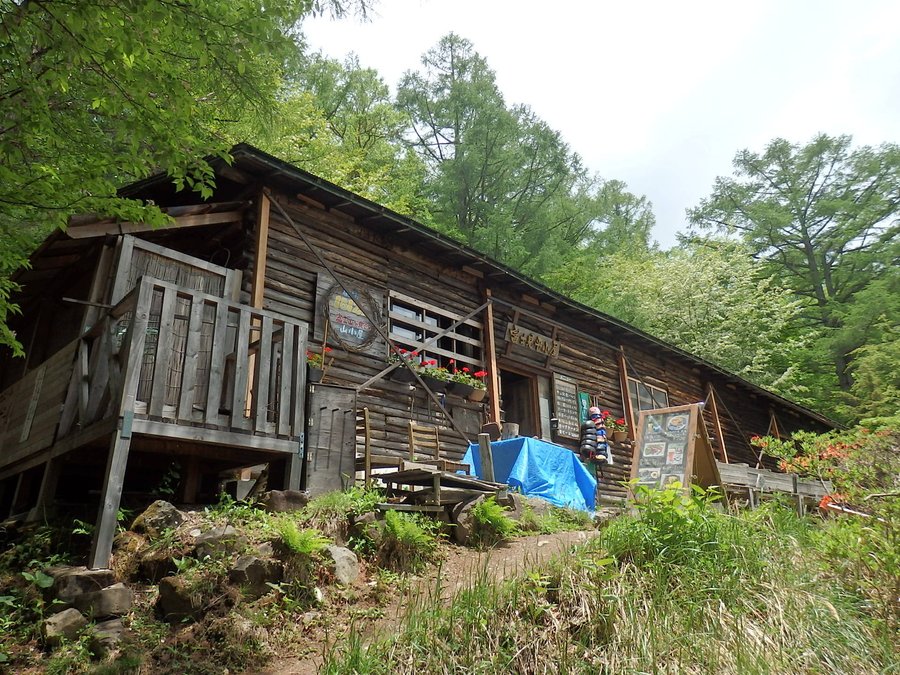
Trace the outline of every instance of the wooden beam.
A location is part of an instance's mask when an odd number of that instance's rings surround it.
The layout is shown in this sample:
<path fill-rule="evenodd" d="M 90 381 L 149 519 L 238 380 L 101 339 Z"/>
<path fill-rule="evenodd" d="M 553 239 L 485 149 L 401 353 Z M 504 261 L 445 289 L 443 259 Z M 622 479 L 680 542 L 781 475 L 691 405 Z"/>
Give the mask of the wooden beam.
<path fill-rule="evenodd" d="M 264 283 L 266 271 L 266 262 L 270 213 L 270 201 L 266 194 L 260 192 L 258 204 L 256 230 L 254 271 L 252 281 L 251 302 L 253 307 L 262 308 L 264 295 Z"/>
<path fill-rule="evenodd" d="M 633 441 L 636 433 L 636 422 L 628 388 L 628 378 L 627 365 L 623 347 L 620 345 L 617 354 L 617 358 L 621 392 L 622 392 L 623 408 L 626 417 L 629 421 L 628 438 Z"/>
<path fill-rule="evenodd" d="M 487 381 L 487 387 L 489 398 L 489 420 L 500 424 L 500 406 L 499 393 L 500 387 L 494 331 L 494 320 L 491 288 L 485 288 L 484 297 L 487 302 L 485 310 L 483 337 L 485 362 L 488 370 Z"/>
<path fill-rule="evenodd" d="M 720 419 L 717 408 L 716 396 L 715 391 L 711 383 L 707 383 L 707 391 L 708 399 L 713 417 L 716 433 L 721 451 L 723 463 L 729 463 L 725 439 L 722 429 Z"/>
<path fill-rule="evenodd" d="M 69 236 L 74 239 L 81 239 L 104 236 L 110 234 L 130 234 L 157 230 L 196 227 L 222 223 L 239 221 L 242 217 L 242 211 L 228 211 L 222 212 L 175 217 L 173 224 L 160 227 L 141 222 L 106 222 L 94 223 L 86 225 L 70 226 L 66 231 Z"/>

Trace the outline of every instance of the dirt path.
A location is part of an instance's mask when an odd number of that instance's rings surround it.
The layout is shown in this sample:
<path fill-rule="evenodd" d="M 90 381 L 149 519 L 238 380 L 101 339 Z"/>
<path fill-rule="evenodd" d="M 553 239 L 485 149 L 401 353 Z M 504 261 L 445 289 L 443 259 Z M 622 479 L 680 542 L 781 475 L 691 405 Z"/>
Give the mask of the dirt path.
<path fill-rule="evenodd" d="M 575 545 L 583 543 L 597 535 L 597 531 L 576 531 L 526 537 L 514 540 L 500 547 L 484 552 L 457 546 L 447 546 L 445 559 L 422 576 L 412 579 L 405 591 L 397 594 L 385 608 L 382 617 L 362 627 L 367 641 L 387 637 L 401 629 L 403 618 L 409 609 L 434 598 L 439 588 L 441 599 L 448 600 L 462 590 L 469 587 L 483 575 L 495 582 L 506 580 L 547 561 Z M 254 672 L 264 675 L 311 675 L 318 672 L 323 660 L 324 639 L 313 639 L 306 647 L 311 655 L 300 658 L 276 658 L 267 668 Z"/>

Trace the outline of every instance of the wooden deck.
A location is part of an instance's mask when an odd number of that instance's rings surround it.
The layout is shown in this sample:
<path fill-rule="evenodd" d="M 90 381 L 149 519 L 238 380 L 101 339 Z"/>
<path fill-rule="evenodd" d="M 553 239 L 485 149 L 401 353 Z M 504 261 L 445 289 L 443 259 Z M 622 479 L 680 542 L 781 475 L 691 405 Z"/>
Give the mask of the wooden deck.
<path fill-rule="evenodd" d="M 152 279 L 143 279 L 125 298 L 96 322 L 83 336 L 69 344 L 0 395 L 0 478 L 11 475 L 109 433 L 119 419 L 134 434 L 259 450 L 296 453 L 298 437 L 303 433 L 303 404 L 306 381 L 307 325 L 277 314 Z"/>

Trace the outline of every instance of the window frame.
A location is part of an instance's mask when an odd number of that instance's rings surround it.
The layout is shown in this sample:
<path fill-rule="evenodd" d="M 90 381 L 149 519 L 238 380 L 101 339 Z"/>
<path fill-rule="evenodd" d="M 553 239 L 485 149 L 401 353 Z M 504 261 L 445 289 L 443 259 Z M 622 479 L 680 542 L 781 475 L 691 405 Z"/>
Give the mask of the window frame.
<path fill-rule="evenodd" d="M 463 318 L 464 314 L 460 314 L 397 291 L 388 291 L 388 334 L 394 344 L 409 351 L 418 351 L 422 360 L 434 360 L 441 366 L 452 370 L 453 365 L 459 368 L 466 367 L 476 370 L 484 369 L 484 330 L 482 322 L 475 319 L 468 319 L 435 342 L 426 347 L 425 343 L 454 323 Z"/>
<path fill-rule="evenodd" d="M 628 398 L 632 417 L 631 423 L 631 427 L 635 429 L 641 411 L 648 410 L 656 410 L 670 407 L 668 391 L 661 386 L 655 385 L 630 376 L 626 378 L 627 388 L 625 394 Z M 641 386 L 650 389 L 649 397 L 654 406 L 645 408 L 641 406 Z M 663 402 L 661 406 L 658 402 L 658 395 L 654 391 L 663 394 Z M 634 387 L 634 396 L 632 396 L 632 384 Z"/>

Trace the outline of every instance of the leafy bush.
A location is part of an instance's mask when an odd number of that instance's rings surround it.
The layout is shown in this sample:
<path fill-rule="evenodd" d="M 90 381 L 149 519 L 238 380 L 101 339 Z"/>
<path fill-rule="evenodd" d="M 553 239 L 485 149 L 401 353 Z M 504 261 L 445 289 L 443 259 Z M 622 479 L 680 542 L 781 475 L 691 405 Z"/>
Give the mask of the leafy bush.
<path fill-rule="evenodd" d="M 329 545 L 330 541 L 318 530 L 310 528 L 300 529 L 295 521 L 288 518 L 282 518 L 275 525 L 282 544 L 288 552 L 297 555 L 302 555 L 311 557 L 319 553 Z"/>
<path fill-rule="evenodd" d="M 351 516 L 368 512 L 374 510 L 377 503 L 383 500 L 382 492 L 354 486 L 345 491 L 336 491 L 324 494 L 312 500 L 301 512 L 301 519 L 307 524 L 320 530 L 337 541 L 346 541 L 348 537 Z"/>
<path fill-rule="evenodd" d="M 518 530 L 518 524 L 506 514 L 506 509 L 496 502 L 495 496 L 491 496 L 479 502 L 472 507 L 471 514 L 473 521 L 472 542 L 479 546 L 491 546 L 515 535 Z"/>
<path fill-rule="evenodd" d="M 377 557 L 379 565 L 385 568 L 400 572 L 417 572 L 435 557 L 437 550 L 437 533 L 439 524 L 419 514 L 411 514 L 388 510 L 385 514 L 383 534 Z"/>
<path fill-rule="evenodd" d="M 522 512 L 518 520 L 519 530 L 524 533 L 552 534 L 559 532 L 594 529 L 594 523 L 589 513 L 581 511 L 553 506 L 546 514 L 538 515 L 530 504 L 525 502 L 522 507 Z"/>

